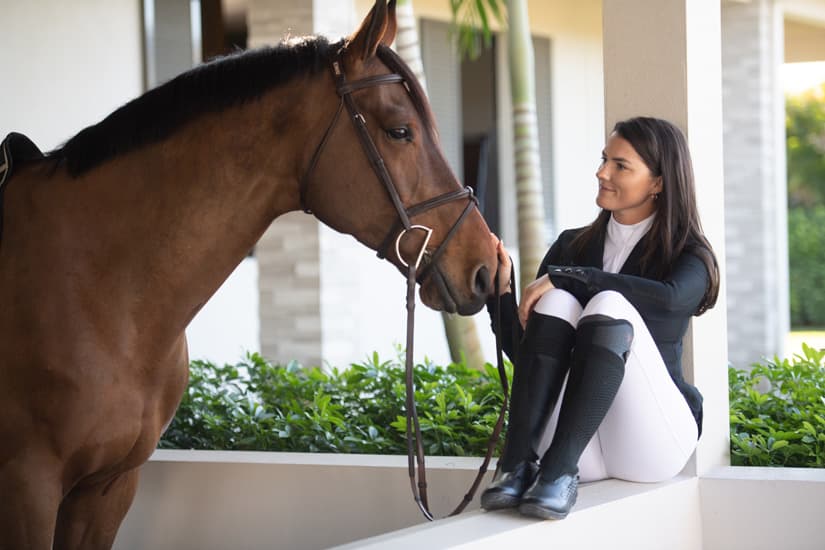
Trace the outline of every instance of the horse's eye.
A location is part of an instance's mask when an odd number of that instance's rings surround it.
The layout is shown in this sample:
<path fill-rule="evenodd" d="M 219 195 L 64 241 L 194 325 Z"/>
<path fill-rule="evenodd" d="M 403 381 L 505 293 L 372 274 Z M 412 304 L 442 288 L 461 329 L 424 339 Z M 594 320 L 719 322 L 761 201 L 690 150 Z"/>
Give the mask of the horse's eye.
<path fill-rule="evenodd" d="M 397 140 L 401 140 L 412 141 L 412 133 L 410 129 L 406 127 L 400 127 L 387 130 L 387 135 L 392 139 Z"/>

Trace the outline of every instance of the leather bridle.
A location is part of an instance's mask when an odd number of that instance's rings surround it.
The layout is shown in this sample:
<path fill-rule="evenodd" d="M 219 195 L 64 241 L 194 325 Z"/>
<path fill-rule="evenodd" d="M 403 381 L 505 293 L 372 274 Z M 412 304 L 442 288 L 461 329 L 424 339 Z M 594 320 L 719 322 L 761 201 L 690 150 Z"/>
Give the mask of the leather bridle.
<path fill-rule="evenodd" d="M 368 131 L 365 118 L 359 111 L 352 96 L 353 92 L 369 87 L 400 83 L 410 92 L 403 77 L 396 73 L 373 76 L 350 82 L 346 81 L 342 60 L 347 46 L 339 50 L 332 62 L 333 79 L 340 103 L 312 156 L 307 169 L 299 184 L 300 205 L 306 213 L 313 213 L 306 202 L 310 177 L 344 109 L 348 112 L 364 151 L 379 181 L 383 184 L 398 215 L 398 219 L 377 249 L 378 257 L 384 259 L 394 239 L 396 258 L 407 270 L 406 414 L 407 418 L 408 462 L 412 493 L 417 504 L 426 518 L 432 520 L 427 500 L 427 489 L 423 442 L 414 399 L 413 373 L 414 295 L 416 282 L 422 283 L 435 267 L 447 244 L 470 212 L 477 207 L 478 202 L 470 187 L 442 194 L 410 207 L 405 207 L 394 184 L 383 159 Z M 442 241 L 432 253 L 427 249 L 434 229 L 411 222 L 414 217 L 453 201 L 467 199 L 467 205 Z M 487 468 L 502 428 L 508 401 L 508 386 L 503 364 L 498 326 L 496 332 L 498 368 L 504 392 L 504 402 L 488 446 L 488 451 L 470 490 L 450 516 L 460 513 L 472 499 Z M 420 230 L 425 235 L 422 244 L 415 258 L 408 262 L 401 255 L 401 241 L 406 233 Z M 498 299 L 498 271 L 495 276 L 496 294 Z M 426 257 L 425 266 L 419 268 Z M 498 325 L 499 315 L 497 310 L 496 319 Z"/>

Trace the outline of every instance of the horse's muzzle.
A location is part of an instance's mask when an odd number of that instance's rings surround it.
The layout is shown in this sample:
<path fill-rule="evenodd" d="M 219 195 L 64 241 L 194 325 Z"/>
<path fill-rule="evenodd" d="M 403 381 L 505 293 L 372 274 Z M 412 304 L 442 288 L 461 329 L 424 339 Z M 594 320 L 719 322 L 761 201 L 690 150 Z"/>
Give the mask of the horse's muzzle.
<path fill-rule="evenodd" d="M 420 296 L 423 303 L 432 309 L 449 313 L 457 313 L 461 315 L 472 315 L 480 311 L 485 304 L 492 288 L 492 284 L 488 268 L 483 265 L 476 269 L 471 279 L 472 283 L 468 292 L 464 293 L 466 297 L 462 297 L 448 278 L 444 276 L 438 266 L 433 266 L 428 277 L 421 283 Z"/>

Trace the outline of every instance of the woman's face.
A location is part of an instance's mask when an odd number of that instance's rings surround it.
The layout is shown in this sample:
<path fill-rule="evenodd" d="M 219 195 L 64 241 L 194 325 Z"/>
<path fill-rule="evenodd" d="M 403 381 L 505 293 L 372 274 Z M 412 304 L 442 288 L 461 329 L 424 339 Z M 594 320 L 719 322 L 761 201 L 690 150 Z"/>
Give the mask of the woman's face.
<path fill-rule="evenodd" d="M 661 177 L 654 177 L 645 163 L 628 141 L 614 133 L 609 137 L 602 155 L 602 161 L 596 174 L 599 186 L 596 202 L 599 207 L 612 212 L 617 222 L 624 224 L 633 224 L 641 221 L 653 213 L 656 208 L 654 196 L 662 191 Z"/>

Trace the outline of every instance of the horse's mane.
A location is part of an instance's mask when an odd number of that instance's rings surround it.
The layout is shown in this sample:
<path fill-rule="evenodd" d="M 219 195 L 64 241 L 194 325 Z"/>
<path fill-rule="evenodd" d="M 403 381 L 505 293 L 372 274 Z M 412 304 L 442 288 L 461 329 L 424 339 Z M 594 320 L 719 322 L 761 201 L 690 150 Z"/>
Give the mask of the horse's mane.
<path fill-rule="evenodd" d="M 65 162 L 69 173 L 76 176 L 88 171 L 110 159 L 148 144 L 160 141 L 188 122 L 205 113 L 217 112 L 259 97 L 271 88 L 284 83 L 301 74 L 314 74 L 328 68 L 331 56 L 342 46 L 343 42 L 331 44 L 323 37 L 308 37 L 301 40 L 231 55 L 205 63 L 149 91 L 113 112 L 97 124 L 86 128 L 70 139 L 60 148 L 49 153 L 49 157 Z"/>

